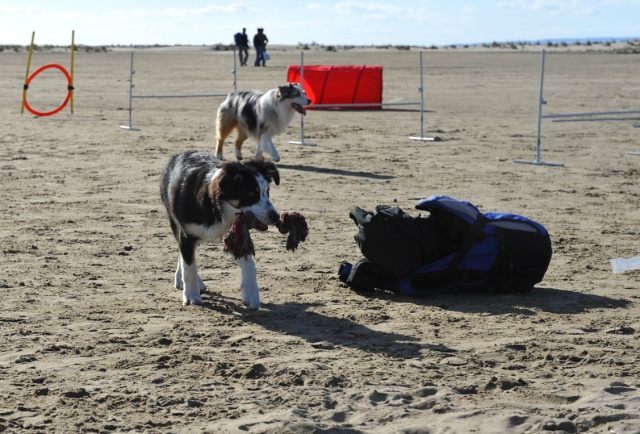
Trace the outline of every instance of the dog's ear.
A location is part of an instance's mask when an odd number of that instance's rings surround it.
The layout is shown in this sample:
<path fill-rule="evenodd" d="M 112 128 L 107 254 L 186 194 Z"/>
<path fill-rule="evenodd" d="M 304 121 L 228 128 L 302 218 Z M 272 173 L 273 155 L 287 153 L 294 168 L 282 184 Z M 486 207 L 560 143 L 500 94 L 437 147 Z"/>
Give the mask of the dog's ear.
<path fill-rule="evenodd" d="M 238 170 L 239 165 L 235 162 L 226 162 L 221 167 L 221 172 L 219 176 L 215 177 L 209 185 L 209 193 L 211 197 L 219 197 L 224 200 L 226 200 L 230 197 L 236 197 L 239 190 L 238 185 L 242 185 L 243 177 L 241 171 Z"/>
<path fill-rule="evenodd" d="M 294 97 L 295 93 L 296 93 L 296 89 L 294 85 L 296 83 L 287 83 L 286 85 L 280 86 L 279 85 L 278 92 L 278 98 L 282 100 Z"/>
<path fill-rule="evenodd" d="M 287 98 L 288 92 L 288 86 L 284 85 L 285 86 L 279 86 L 278 88 L 277 97 L 279 100 L 283 100 Z"/>
<path fill-rule="evenodd" d="M 273 182 L 277 185 L 279 185 L 280 181 L 279 172 L 276 167 L 275 164 L 271 161 L 265 161 L 263 162 L 264 168 L 264 173 L 266 178 L 269 182 Z"/>
<path fill-rule="evenodd" d="M 256 172 L 262 175 L 269 183 L 273 182 L 278 186 L 280 182 L 279 172 L 274 164 L 271 160 L 265 159 L 261 155 L 242 164 L 252 168 Z"/>

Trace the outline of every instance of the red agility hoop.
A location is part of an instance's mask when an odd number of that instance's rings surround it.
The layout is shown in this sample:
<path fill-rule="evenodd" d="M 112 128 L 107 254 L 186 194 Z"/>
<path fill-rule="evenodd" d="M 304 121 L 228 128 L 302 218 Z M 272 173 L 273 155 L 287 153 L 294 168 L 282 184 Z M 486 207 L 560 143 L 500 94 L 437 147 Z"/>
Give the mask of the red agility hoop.
<path fill-rule="evenodd" d="M 42 66 L 33 72 L 29 77 L 25 85 L 25 89 L 24 104 L 28 111 L 37 116 L 41 116 L 41 117 L 54 115 L 60 111 L 66 106 L 69 101 L 71 97 L 73 88 L 72 85 L 72 80 L 70 75 L 65 68 L 58 64 L 47 64 Z M 31 108 L 27 101 L 26 96 L 26 91 L 29 85 L 34 78 L 41 72 L 50 68 L 54 68 L 60 70 L 65 76 L 67 80 L 67 87 L 68 91 L 65 99 L 60 106 L 50 111 L 46 112 L 40 112 Z"/>

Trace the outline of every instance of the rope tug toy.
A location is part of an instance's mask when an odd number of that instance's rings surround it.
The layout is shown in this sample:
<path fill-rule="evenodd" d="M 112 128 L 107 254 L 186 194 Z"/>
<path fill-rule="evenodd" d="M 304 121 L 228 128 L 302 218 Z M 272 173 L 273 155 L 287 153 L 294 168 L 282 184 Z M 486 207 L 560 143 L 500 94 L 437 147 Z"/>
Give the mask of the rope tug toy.
<path fill-rule="evenodd" d="M 253 213 L 249 212 L 246 213 L 242 212 L 238 214 L 236 219 L 232 226 L 224 236 L 223 239 L 224 245 L 223 250 L 224 252 L 233 254 L 234 259 L 245 258 L 249 255 L 255 256 L 254 244 L 251 239 L 249 231 L 250 227 L 257 227 L 256 222 L 259 223 Z"/>
<path fill-rule="evenodd" d="M 231 253 L 234 257 L 234 259 L 245 258 L 250 255 L 255 256 L 255 249 L 248 230 L 253 229 L 263 231 L 267 230 L 267 226 L 260 222 L 253 213 L 249 212 L 246 213 L 242 212 L 238 214 L 236 219 L 232 226 L 223 238 L 224 245 L 223 250 L 226 253 Z M 308 235 L 308 226 L 304 217 L 299 212 L 283 212 L 280 217 L 280 220 L 275 224 L 282 235 L 289 233 L 286 243 L 286 249 L 289 251 L 295 251 L 300 243 L 305 241 Z"/>
<path fill-rule="evenodd" d="M 299 212 L 283 212 L 279 221 L 275 224 L 281 234 L 289 234 L 287 238 L 286 247 L 287 251 L 295 251 L 300 243 L 305 241 L 308 235 L 308 226 L 304 217 Z"/>

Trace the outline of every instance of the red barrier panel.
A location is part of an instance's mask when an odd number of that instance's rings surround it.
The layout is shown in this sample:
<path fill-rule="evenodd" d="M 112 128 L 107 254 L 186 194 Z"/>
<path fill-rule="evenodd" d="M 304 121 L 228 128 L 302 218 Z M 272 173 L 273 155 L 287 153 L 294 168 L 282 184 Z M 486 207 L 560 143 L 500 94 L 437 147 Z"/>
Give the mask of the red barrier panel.
<path fill-rule="evenodd" d="M 382 66 L 341 66 L 319 65 L 304 65 L 304 83 L 301 83 L 306 92 L 306 96 L 312 101 L 308 109 L 322 109 L 326 107 L 312 107 L 318 104 L 364 104 L 369 103 L 382 104 Z M 300 82 L 300 65 L 289 65 L 287 73 L 287 82 Z M 345 107 L 330 107 L 342 109 L 380 109 L 381 105 L 373 105 L 369 106 Z"/>

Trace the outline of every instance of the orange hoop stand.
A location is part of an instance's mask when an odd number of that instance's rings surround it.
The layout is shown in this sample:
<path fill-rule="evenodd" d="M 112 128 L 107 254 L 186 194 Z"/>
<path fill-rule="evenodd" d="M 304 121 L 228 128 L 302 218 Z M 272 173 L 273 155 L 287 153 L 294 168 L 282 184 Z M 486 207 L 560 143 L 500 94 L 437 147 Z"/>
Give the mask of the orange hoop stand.
<path fill-rule="evenodd" d="M 43 117 L 53 115 L 63 110 L 71 98 L 73 88 L 72 85 L 72 80 L 70 75 L 65 68 L 58 64 L 46 64 L 34 71 L 29 77 L 25 85 L 24 106 L 28 111 L 37 116 Z M 42 71 L 53 68 L 60 70 L 65 76 L 67 80 L 67 87 L 68 91 L 65 100 L 56 108 L 47 112 L 41 112 L 33 109 L 28 103 L 26 96 L 26 91 L 31 82 Z"/>

